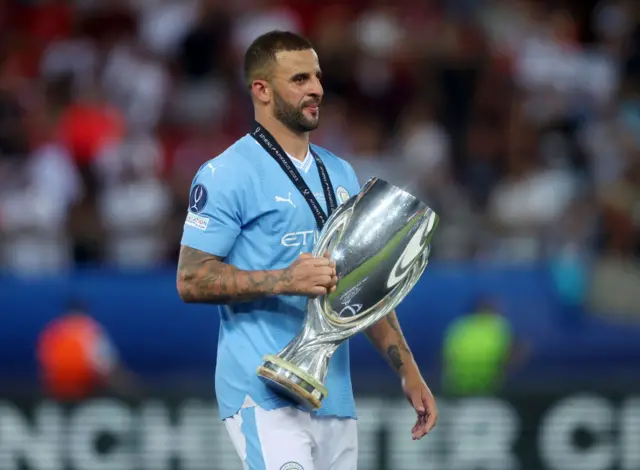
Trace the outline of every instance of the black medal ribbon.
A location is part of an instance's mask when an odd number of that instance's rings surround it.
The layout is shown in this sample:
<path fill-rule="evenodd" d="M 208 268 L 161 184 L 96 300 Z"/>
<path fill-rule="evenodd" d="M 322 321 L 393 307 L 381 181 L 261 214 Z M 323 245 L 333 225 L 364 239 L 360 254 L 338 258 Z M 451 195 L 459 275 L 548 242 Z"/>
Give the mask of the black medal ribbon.
<path fill-rule="evenodd" d="M 290 159 L 277 141 L 266 129 L 256 122 L 251 135 L 280 166 L 305 199 L 313 214 L 319 230 L 321 230 L 329 217 L 337 207 L 337 204 L 332 184 L 327 170 L 323 162 L 311 147 L 309 149 L 316 163 L 328 210 L 327 215 Z"/>

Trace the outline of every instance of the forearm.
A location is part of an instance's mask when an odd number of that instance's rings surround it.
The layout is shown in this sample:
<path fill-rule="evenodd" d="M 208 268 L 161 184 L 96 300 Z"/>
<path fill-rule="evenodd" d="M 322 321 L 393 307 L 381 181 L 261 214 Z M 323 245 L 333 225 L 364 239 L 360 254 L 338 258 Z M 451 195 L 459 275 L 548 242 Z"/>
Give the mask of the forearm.
<path fill-rule="evenodd" d="M 369 339 L 376 348 L 385 358 L 389 364 L 399 375 L 403 376 L 409 372 L 413 372 L 417 370 L 417 366 L 409 347 L 405 339 L 397 319 L 395 312 L 392 312 L 382 319 L 367 329 L 365 333 Z"/>
<path fill-rule="evenodd" d="M 203 303 L 224 304 L 245 302 L 259 298 L 272 296 L 278 294 L 287 274 L 284 270 L 245 271 L 223 262 L 220 258 L 190 248 L 182 247 L 180 256 L 177 279 L 177 287 L 182 300 L 189 303 Z"/>

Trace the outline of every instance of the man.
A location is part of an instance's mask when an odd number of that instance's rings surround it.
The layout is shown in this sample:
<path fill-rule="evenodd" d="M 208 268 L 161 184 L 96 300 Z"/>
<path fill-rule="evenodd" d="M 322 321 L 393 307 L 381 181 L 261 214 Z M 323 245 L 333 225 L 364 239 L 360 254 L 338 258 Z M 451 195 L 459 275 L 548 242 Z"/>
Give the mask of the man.
<path fill-rule="evenodd" d="M 47 394 L 56 399 L 66 401 L 80 400 L 100 391 L 109 390 L 123 396 L 135 398 L 140 396 L 144 388 L 138 377 L 122 361 L 114 344 L 104 326 L 86 313 L 86 309 L 74 300 L 62 315 L 58 316 L 45 326 L 38 337 L 37 348 L 38 365 L 43 387 Z"/>
<path fill-rule="evenodd" d="M 491 299 L 480 298 L 469 313 L 454 320 L 446 329 L 443 346 L 443 382 L 446 392 L 455 396 L 491 395 L 499 392 L 510 367 L 520 363 L 525 357 L 524 343 L 515 338 L 509 321 L 494 304 Z"/>
<path fill-rule="evenodd" d="M 325 150 L 309 143 L 309 132 L 317 128 L 323 92 L 317 55 L 307 40 L 289 32 L 273 31 L 256 39 L 245 53 L 246 82 L 253 99 L 256 123 L 254 130 L 198 170 L 191 189 L 189 207 L 182 240 L 176 288 L 185 302 L 222 304 L 216 375 L 216 394 L 222 419 L 241 458 L 249 470 L 354 470 L 357 464 L 356 414 L 350 377 L 348 344 L 344 343 L 332 357 L 325 382 L 329 393 L 320 409 L 310 413 L 267 388 L 255 375 L 263 355 L 278 352 L 301 330 L 307 298 L 328 293 L 336 286 L 335 264 L 325 257 L 313 258 L 310 253 L 329 211 L 361 189 L 349 164 Z M 375 346 L 384 354 L 401 378 L 403 390 L 419 416 L 411 436 L 420 440 L 435 424 L 437 413 L 433 396 L 422 378 L 393 313 L 366 332 Z"/>

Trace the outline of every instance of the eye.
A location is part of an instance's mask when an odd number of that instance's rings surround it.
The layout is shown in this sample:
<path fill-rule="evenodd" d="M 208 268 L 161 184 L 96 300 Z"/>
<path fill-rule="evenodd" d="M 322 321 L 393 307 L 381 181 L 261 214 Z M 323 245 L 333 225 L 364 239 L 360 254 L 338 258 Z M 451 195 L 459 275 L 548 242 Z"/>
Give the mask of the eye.
<path fill-rule="evenodd" d="M 306 82 L 308 80 L 309 76 L 308 74 L 299 74 L 293 77 L 293 82 L 297 84 L 302 84 Z"/>

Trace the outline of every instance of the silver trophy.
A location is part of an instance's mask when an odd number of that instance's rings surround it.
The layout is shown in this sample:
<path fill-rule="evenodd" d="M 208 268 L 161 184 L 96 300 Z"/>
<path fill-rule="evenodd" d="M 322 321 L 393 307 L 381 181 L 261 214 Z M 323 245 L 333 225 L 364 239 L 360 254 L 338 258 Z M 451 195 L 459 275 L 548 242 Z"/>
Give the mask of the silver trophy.
<path fill-rule="evenodd" d="M 270 386 L 311 410 L 319 408 L 328 391 L 324 385 L 330 359 L 339 346 L 350 337 L 364 330 L 390 313 L 411 290 L 426 268 L 430 252 L 430 243 L 439 219 L 437 214 L 414 196 L 378 178 L 372 178 L 359 192 L 344 203 L 331 215 L 320 234 L 313 255 L 318 257 L 327 252 L 336 263 L 338 281 L 335 292 L 308 300 L 304 328 L 279 354 L 263 356 L 263 364 L 257 368 L 257 375 Z"/>

